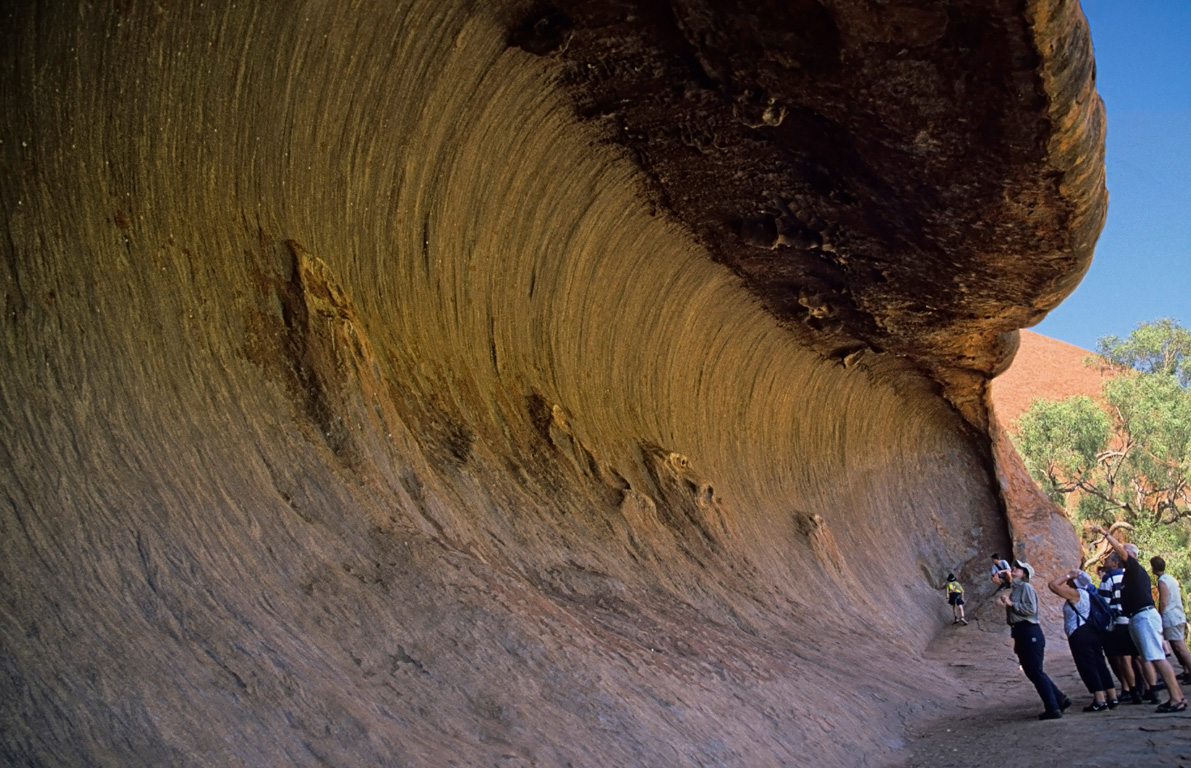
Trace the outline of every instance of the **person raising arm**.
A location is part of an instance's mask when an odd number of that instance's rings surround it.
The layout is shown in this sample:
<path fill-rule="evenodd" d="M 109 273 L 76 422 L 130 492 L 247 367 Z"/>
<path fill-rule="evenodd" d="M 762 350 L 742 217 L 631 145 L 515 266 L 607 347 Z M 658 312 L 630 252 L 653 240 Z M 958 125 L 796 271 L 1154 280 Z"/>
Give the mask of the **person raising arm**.
<path fill-rule="evenodd" d="M 1101 526 L 1097 525 L 1091 529 L 1103 536 L 1123 563 L 1124 575 L 1121 585 L 1121 610 L 1130 618 L 1129 629 L 1134 643 L 1143 660 L 1143 671 L 1147 684 L 1153 687 L 1156 670 L 1166 683 L 1169 696 L 1167 702 L 1158 706 L 1155 711 L 1160 713 L 1181 712 L 1187 710 L 1187 704 L 1171 665 L 1166 659 L 1162 639 L 1162 619 L 1154 605 L 1149 575 L 1137 559 L 1138 549 L 1133 543 L 1123 544 Z"/>
<path fill-rule="evenodd" d="M 1010 572 L 1012 585 L 1010 593 L 1000 595 L 999 602 L 1006 607 L 1006 616 L 1014 643 L 1014 651 L 1026 676 L 1033 684 L 1045 707 L 1038 720 L 1061 719 L 1063 711 L 1071 705 L 1071 700 L 1058 689 L 1043 669 L 1044 662 L 1045 638 L 1039 624 L 1037 595 L 1030 581 L 1034 574 L 1034 568 L 1028 563 L 1017 559 Z"/>
<path fill-rule="evenodd" d="M 1087 589 L 1092 586 L 1091 577 L 1080 569 L 1065 572 L 1048 583 L 1049 590 L 1064 599 L 1064 628 L 1071 653 L 1081 680 L 1093 696 L 1093 702 L 1083 710 L 1087 712 L 1101 712 L 1117 706 L 1118 701 L 1114 682 L 1105 659 L 1101 637 L 1088 621 L 1091 613 L 1091 600 Z"/>

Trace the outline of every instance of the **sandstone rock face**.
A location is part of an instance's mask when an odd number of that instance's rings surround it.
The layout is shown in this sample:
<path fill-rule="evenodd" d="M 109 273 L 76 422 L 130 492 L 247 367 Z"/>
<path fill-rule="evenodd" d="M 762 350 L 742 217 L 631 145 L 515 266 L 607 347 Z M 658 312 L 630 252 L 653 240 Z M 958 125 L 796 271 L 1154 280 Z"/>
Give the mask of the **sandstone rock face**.
<path fill-rule="evenodd" d="M 1075 395 L 1086 395 L 1099 398 L 1108 370 L 1100 366 L 1087 364 L 1095 355 L 1089 351 L 1024 329 L 1020 334 L 1020 347 L 1009 368 L 990 383 L 990 425 L 998 473 L 1014 538 L 1013 548 L 1016 555 L 1036 565 L 1042 573 L 1058 573 L 1079 566 L 1081 551 L 1077 535 L 1067 517 L 1031 479 L 1007 432 L 1035 399 L 1062 400 Z M 1057 633 L 1061 631 L 1062 601 L 1047 592 L 1042 597 L 1050 612 Z"/>
<path fill-rule="evenodd" d="M 1051 593 L 1044 586 L 1053 576 L 1081 566 L 1080 543 L 1076 531 L 1062 509 L 1051 500 L 1034 481 L 994 411 L 991 417 L 991 427 L 997 471 L 1012 536 L 1012 549 L 1015 558 L 1027 561 L 1036 569 L 1035 585 L 1052 636 L 1063 637 L 1063 600 Z"/>
<path fill-rule="evenodd" d="M 1011 357 L 1018 328 L 1039 318 L 1078 282 L 1103 216 L 1102 119 L 1085 23 L 1075 3 L 923 3 L 644 4 L 222 2 L 8 3 L 0 27 L 2 329 L 0 407 L 0 763 L 56 765 L 846 765 L 895 763 L 908 719 L 941 710 L 955 682 L 918 655 L 948 612 L 938 590 L 949 569 L 976 583 L 989 548 L 1010 549 L 987 418 L 985 384 Z"/>
<path fill-rule="evenodd" d="M 716 259 L 732 267 L 794 334 L 824 354 L 850 362 L 882 350 L 910 360 L 933 376 L 970 420 L 983 426 L 982 382 L 1006 367 L 1016 346 L 1011 334 L 1041 319 L 1081 278 L 1105 214 L 1102 154 L 1103 110 L 1092 86 L 1094 65 L 1082 15 L 1065 3 L 980 2 L 913 3 L 705 2 L 694 0 L 651 12 L 633 3 L 562 3 L 549 23 L 571 30 L 561 51 L 579 109 L 644 168 L 656 200 L 685 224 Z"/>
<path fill-rule="evenodd" d="M 1101 400 L 1103 385 L 1111 375 L 1111 369 L 1095 362 L 1097 355 L 1091 351 L 1024 329 L 1020 334 L 1020 347 L 1009 368 L 990 383 L 991 403 L 1002 426 L 1009 428 L 1030 406 L 1035 399 L 1061 400 L 1078 395 L 1085 395 Z"/>

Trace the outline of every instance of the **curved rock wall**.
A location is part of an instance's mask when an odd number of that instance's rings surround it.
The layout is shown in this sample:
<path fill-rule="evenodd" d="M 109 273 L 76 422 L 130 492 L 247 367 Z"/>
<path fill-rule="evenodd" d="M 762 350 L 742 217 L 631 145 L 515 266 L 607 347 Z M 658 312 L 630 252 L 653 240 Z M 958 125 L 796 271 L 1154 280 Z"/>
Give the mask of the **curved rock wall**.
<path fill-rule="evenodd" d="M 938 708 L 954 683 L 918 656 L 947 611 L 938 590 L 948 569 L 979 577 L 986 548 L 1010 546 L 989 439 L 944 398 L 929 366 L 892 355 L 825 357 L 694 229 L 657 202 L 656 175 L 576 109 L 572 61 L 552 52 L 565 34 L 517 26 L 541 10 L 421 1 L 401 6 L 309 1 L 292 4 L 11 3 L 4 12 L 0 188 L 3 309 L 0 468 L 0 752 L 10 764 L 197 765 L 822 765 L 893 761 L 908 718 Z"/>

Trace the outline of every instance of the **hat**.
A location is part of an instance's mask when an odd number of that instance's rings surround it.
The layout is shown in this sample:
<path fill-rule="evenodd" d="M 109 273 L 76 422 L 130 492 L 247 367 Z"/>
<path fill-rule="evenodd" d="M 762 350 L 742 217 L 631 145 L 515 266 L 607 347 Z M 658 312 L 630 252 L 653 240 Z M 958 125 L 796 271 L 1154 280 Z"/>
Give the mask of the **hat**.
<path fill-rule="evenodd" d="M 947 577 L 947 581 L 954 581 L 955 579 L 955 575 L 950 573 L 949 573 Z"/>
<path fill-rule="evenodd" d="M 1015 567 L 1020 568 L 1026 572 L 1025 580 L 1027 581 L 1031 580 L 1036 570 L 1031 565 L 1024 561 L 1016 560 L 1014 564 Z"/>
<path fill-rule="evenodd" d="M 1080 570 L 1078 575 L 1077 575 L 1074 580 L 1076 588 L 1085 589 L 1094 585 L 1091 577 L 1087 572 Z"/>

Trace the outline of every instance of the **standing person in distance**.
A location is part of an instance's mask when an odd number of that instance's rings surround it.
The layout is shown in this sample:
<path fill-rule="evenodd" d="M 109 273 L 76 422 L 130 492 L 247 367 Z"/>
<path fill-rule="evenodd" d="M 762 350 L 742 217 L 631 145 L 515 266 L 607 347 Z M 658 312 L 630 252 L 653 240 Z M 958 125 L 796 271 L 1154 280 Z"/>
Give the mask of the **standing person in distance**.
<path fill-rule="evenodd" d="M 948 601 L 952 608 L 953 618 L 953 624 L 968 624 L 964 615 L 964 589 L 958 582 L 954 574 L 948 574 L 947 578 L 946 587 Z"/>
<path fill-rule="evenodd" d="M 1030 581 L 1034 573 L 1033 567 L 1026 562 L 1017 560 L 1010 571 L 1012 587 L 1009 593 L 1000 595 L 999 602 L 1006 607 L 1006 615 L 1014 642 L 1014 651 L 1026 676 L 1034 685 L 1045 707 L 1044 711 L 1037 716 L 1039 720 L 1059 719 L 1072 702 L 1054 684 L 1043 670 L 1045 639 L 1039 623 L 1037 594 Z"/>
<path fill-rule="evenodd" d="M 1121 587 L 1121 608 L 1130 618 L 1130 632 L 1135 645 L 1145 663 L 1143 670 L 1148 678 L 1152 678 L 1156 669 L 1166 684 L 1169 698 L 1154 711 L 1161 713 L 1180 712 L 1187 710 L 1187 704 L 1171 665 L 1166 659 L 1162 641 L 1162 622 L 1151 595 L 1151 582 L 1148 574 L 1138 561 L 1137 556 L 1138 551 L 1135 545 L 1121 543 L 1101 526 L 1093 526 L 1093 530 L 1103 535 L 1118 557 L 1123 560 L 1124 576 Z"/>

